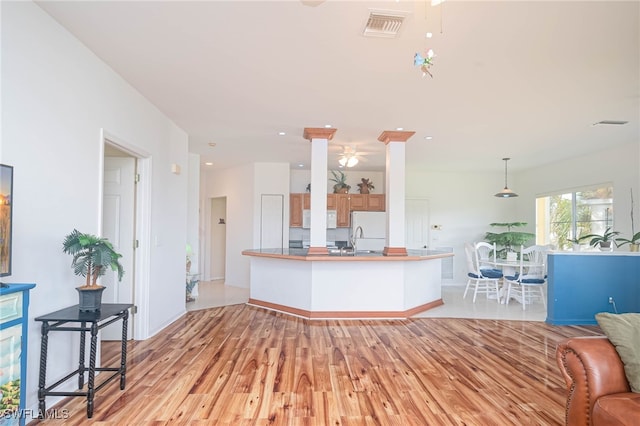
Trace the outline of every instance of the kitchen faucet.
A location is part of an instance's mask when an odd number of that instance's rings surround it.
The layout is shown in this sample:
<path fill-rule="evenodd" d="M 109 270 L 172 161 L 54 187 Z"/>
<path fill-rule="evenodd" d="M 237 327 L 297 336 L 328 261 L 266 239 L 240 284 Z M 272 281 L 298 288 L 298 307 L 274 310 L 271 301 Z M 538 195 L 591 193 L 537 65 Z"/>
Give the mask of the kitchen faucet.
<path fill-rule="evenodd" d="M 357 242 L 358 238 L 364 238 L 363 229 L 360 225 L 355 230 L 352 236 L 351 243 L 353 248 L 354 254 L 356 253 L 357 249 Z M 358 235 L 359 232 L 359 237 Z"/>

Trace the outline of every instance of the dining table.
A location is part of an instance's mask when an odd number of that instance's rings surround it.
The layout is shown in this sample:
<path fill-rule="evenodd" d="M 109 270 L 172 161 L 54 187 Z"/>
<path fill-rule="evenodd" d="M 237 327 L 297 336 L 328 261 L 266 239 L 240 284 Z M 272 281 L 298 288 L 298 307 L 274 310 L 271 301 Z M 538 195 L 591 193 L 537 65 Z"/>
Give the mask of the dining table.
<path fill-rule="evenodd" d="M 521 265 L 526 268 L 537 267 L 543 267 L 544 265 L 536 262 L 515 260 L 497 258 L 495 259 L 488 259 L 481 262 L 481 264 L 487 265 L 501 270 L 504 276 L 514 276 L 518 272 Z M 507 286 L 503 281 L 499 291 L 499 296 L 501 300 L 500 304 L 506 304 L 506 298 Z"/>

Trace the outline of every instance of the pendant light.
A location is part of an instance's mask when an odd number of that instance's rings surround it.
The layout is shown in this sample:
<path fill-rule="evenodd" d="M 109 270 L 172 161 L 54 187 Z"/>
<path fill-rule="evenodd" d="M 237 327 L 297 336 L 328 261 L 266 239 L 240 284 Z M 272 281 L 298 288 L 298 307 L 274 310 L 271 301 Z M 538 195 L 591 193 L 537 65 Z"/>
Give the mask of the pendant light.
<path fill-rule="evenodd" d="M 495 197 L 506 198 L 516 197 L 519 195 L 514 192 L 508 188 L 507 181 L 507 161 L 511 159 L 509 158 L 504 158 L 501 160 L 505 161 L 505 186 L 503 190 L 495 194 Z"/>

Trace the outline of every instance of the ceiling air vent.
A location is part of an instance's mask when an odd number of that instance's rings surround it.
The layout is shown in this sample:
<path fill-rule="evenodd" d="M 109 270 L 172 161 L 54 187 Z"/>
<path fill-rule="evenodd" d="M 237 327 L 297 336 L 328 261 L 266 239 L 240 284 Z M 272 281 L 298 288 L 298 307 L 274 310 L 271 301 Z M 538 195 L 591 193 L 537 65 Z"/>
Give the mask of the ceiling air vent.
<path fill-rule="evenodd" d="M 392 38 L 396 37 L 407 14 L 406 12 L 396 11 L 371 11 L 365 26 L 363 33 L 364 36 L 371 37 L 381 37 Z"/>
<path fill-rule="evenodd" d="M 603 120 L 593 124 L 594 126 L 597 125 L 623 125 L 628 123 L 628 121 L 608 120 Z"/>

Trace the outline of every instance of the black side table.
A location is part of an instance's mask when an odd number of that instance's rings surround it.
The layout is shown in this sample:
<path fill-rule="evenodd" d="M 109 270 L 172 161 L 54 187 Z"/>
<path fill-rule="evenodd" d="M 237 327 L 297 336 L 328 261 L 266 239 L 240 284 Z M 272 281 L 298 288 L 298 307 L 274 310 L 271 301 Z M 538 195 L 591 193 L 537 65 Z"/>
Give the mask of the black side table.
<path fill-rule="evenodd" d="M 106 304 L 102 303 L 100 312 L 79 312 L 78 304 L 34 319 L 42 323 L 42 328 L 38 398 L 39 402 L 39 415 L 41 419 L 45 412 L 45 399 L 46 395 L 59 396 L 87 396 L 87 417 L 92 418 L 94 406 L 93 402 L 95 393 L 118 376 L 120 377 L 120 390 L 125 389 L 126 359 L 127 327 L 129 311 L 133 304 Z M 46 376 L 48 335 L 50 331 L 80 331 L 79 368 L 50 386 L 46 387 Z M 98 330 L 111 324 L 122 319 L 121 362 L 119 367 L 96 368 L 95 364 L 96 360 Z M 52 390 L 76 375 L 78 375 L 78 387 L 81 391 L 71 392 L 56 392 Z M 95 388 L 95 371 L 107 371 L 114 373 Z M 89 361 L 89 366 L 85 368 L 85 344 L 87 330 L 91 333 Z M 82 391 L 84 387 L 84 372 L 88 372 L 87 391 Z M 64 325 L 68 323 L 79 323 L 79 325 Z"/>

